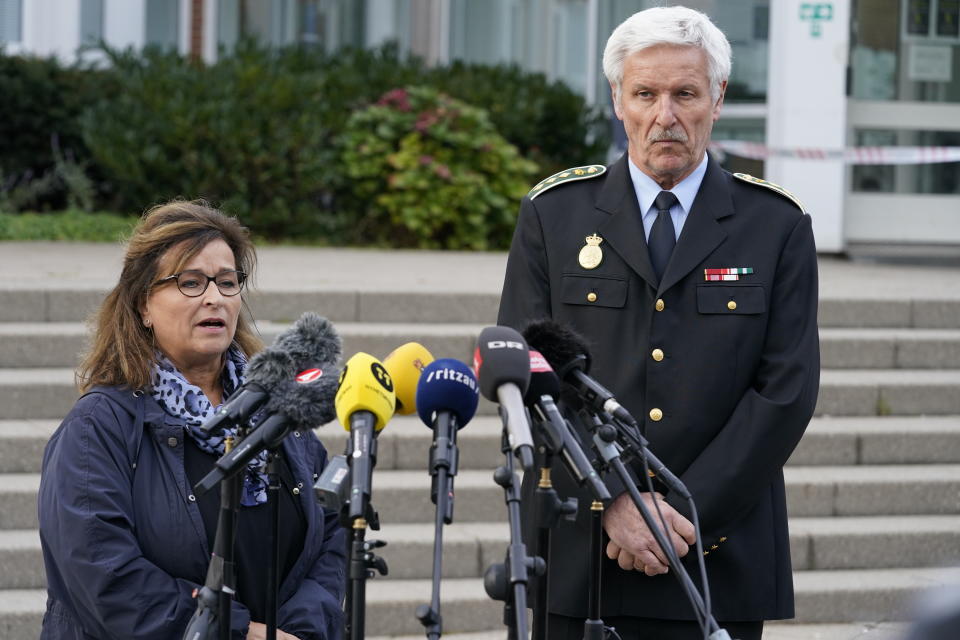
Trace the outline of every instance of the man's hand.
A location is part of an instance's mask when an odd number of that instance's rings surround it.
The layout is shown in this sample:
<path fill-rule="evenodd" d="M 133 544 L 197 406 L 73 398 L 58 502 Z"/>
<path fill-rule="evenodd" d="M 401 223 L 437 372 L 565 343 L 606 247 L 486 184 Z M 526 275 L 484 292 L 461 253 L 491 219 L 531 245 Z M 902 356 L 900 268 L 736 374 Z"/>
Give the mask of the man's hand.
<path fill-rule="evenodd" d="M 629 493 L 623 493 L 604 512 L 603 525 L 610 539 L 606 551 L 608 558 L 617 560 L 620 567 L 625 570 L 637 569 L 649 576 L 667 573 L 669 561 L 643 520 Z M 653 500 L 656 500 L 667 526 L 667 537 L 673 545 L 679 558 L 688 554 L 690 544 L 695 543 L 695 531 L 691 522 L 665 502 L 662 495 L 658 493 L 642 493 L 641 498 L 650 513 L 657 518 Z"/>
<path fill-rule="evenodd" d="M 266 636 L 266 627 L 264 623 L 254 622 L 250 622 L 247 635 L 246 636 L 246 640 L 265 640 Z M 277 629 L 277 640 L 300 640 L 296 636 L 286 633 L 279 629 Z"/>

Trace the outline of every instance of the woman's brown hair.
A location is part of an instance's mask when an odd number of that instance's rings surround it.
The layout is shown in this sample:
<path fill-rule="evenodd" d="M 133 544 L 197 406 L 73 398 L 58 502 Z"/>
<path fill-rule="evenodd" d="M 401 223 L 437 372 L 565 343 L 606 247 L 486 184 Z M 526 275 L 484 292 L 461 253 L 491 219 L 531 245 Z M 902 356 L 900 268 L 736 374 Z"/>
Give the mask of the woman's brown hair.
<path fill-rule="evenodd" d="M 119 282 L 107 296 L 92 320 L 94 332 L 92 346 L 79 366 L 76 376 L 78 386 L 82 393 L 97 385 L 122 386 L 137 389 L 146 387 L 150 381 L 150 372 L 156 349 L 151 331 L 143 325 L 140 311 L 144 306 L 152 286 L 159 277 L 158 271 L 161 259 L 171 251 L 175 270 L 179 269 L 210 242 L 219 239 L 224 240 L 233 252 L 237 269 L 251 276 L 256 265 L 256 253 L 247 229 L 235 218 L 228 216 L 201 200 L 185 201 L 178 200 L 154 207 L 145 213 L 129 239 Z M 250 323 L 241 313 L 233 342 L 248 357 L 263 348 L 263 343 L 253 331 Z"/>

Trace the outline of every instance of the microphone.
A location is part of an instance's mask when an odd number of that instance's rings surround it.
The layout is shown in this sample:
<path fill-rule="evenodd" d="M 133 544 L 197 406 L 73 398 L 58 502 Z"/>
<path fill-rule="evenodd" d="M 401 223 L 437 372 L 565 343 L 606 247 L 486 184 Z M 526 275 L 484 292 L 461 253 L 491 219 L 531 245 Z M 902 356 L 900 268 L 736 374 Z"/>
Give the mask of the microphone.
<path fill-rule="evenodd" d="M 474 356 L 474 367 L 480 380 L 480 392 L 488 399 L 500 404 L 501 415 L 505 422 L 508 433 L 508 439 L 514 454 L 520 461 L 522 468 L 526 471 L 533 469 L 533 442 L 522 399 L 530 380 L 529 350 L 526 342 L 521 334 L 510 327 L 497 326 L 484 328 L 480 334 Z"/>
<path fill-rule="evenodd" d="M 348 456 L 350 465 L 351 485 L 348 514 L 349 522 L 364 517 L 371 493 L 372 472 L 376 462 L 376 452 L 374 439 L 393 415 L 396 403 L 393 381 L 382 363 L 371 355 L 361 352 L 351 357 L 341 373 L 339 387 L 335 399 L 335 407 L 338 420 L 349 433 Z"/>
<path fill-rule="evenodd" d="M 562 416 L 555 403 L 560 391 L 559 379 L 545 358 L 538 351 L 530 350 L 531 380 L 523 401 L 539 419 L 550 448 L 561 456 L 563 463 L 579 486 L 589 483 L 594 496 L 600 501 L 609 501 L 612 497 L 584 452 L 582 445 L 569 423 Z"/>
<path fill-rule="evenodd" d="M 313 368 L 331 367 L 339 360 L 341 349 L 340 338 L 329 321 L 315 313 L 307 312 L 290 327 L 279 335 L 272 346 L 251 357 L 245 372 L 245 383 L 239 387 L 201 427 L 203 431 L 210 432 L 244 422 L 268 400 L 272 391 L 291 379 L 299 372 Z"/>
<path fill-rule="evenodd" d="M 530 344 L 541 353 L 564 381 L 574 387 L 580 397 L 594 410 L 605 412 L 630 425 L 637 425 L 636 421 L 626 409 L 614 398 L 613 394 L 594 379 L 587 375 L 590 363 L 589 351 L 586 340 L 570 327 L 548 319 L 531 322 L 524 330 L 523 334 Z"/>
<path fill-rule="evenodd" d="M 383 364 L 394 383 L 396 399 L 396 406 L 395 413 L 402 415 L 408 415 L 417 411 L 416 398 L 418 382 L 425 367 L 434 361 L 434 357 L 425 347 L 415 342 L 408 342 L 395 349 L 383 360 Z"/>
<path fill-rule="evenodd" d="M 456 476 L 459 456 L 456 444 L 457 431 L 465 426 L 475 414 L 479 400 L 479 384 L 469 367 L 456 359 L 438 359 L 425 368 L 416 389 L 416 409 L 421 420 L 434 431 L 434 437 L 430 452 L 430 472 L 432 477 L 431 498 L 433 503 L 441 507 L 444 524 L 449 524 L 453 521 L 452 476 Z M 441 488 L 439 474 L 441 469 L 446 471 L 445 485 Z"/>
<path fill-rule="evenodd" d="M 332 375 L 324 375 L 322 369 L 312 368 L 303 372 L 292 381 L 287 381 L 272 390 L 264 411 L 266 417 L 257 424 L 256 428 L 216 462 L 214 467 L 195 487 L 195 492 L 200 495 L 212 488 L 223 479 L 232 475 L 240 470 L 263 450 L 276 448 L 291 430 L 307 430 L 329 422 L 334 418 L 333 401 L 337 386 L 336 378 Z"/>

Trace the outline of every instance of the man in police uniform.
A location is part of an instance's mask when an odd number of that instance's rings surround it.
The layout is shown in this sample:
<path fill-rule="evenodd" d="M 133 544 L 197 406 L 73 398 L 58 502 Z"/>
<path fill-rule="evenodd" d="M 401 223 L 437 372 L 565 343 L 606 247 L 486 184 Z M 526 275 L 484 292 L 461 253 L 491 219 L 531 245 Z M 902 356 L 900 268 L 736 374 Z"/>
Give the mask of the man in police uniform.
<path fill-rule="evenodd" d="M 782 468 L 814 412 L 819 382 L 816 256 L 810 218 L 790 193 L 758 179 L 726 173 L 706 152 L 712 127 L 720 111 L 730 67 L 730 47 L 722 33 L 702 14 L 679 6 L 640 11 L 618 27 L 607 42 L 603 66 L 628 137 L 628 153 L 608 168 L 596 165 L 567 170 L 542 181 L 524 198 L 509 257 L 498 322 L 522 329 L 529 322 L 546 316 L 571 325 L 591 341 L 593 376 L 606 385 L 640 422 L 654 452 L 684 481 L 696 500 L 715 617 L 737 639 L 761 638 L 763 620 L 793 617 L 793 593 Z M 660 550 L 626 493 L 619 493 L 604 514 L 608 559 L 603 566 L 602 617 L 626 639 L 702 638 L 693 611 Z M 580 640 L 587 611 L 588 516 L 582 507 L 576 523 L 562 523 L 554 530 L 550 565 L 548 638 Z M 649 505 L 656 499 L 667 521 L 670 539 L 698 587 L 691 509 L 683 499 L 666 491 L 643 496 Z M 561 496 L 579 493 L 563 471 L 554 471 L 554 482 Z M 580 505 L 590 504 L 590 496 L 580 494 Z"/>

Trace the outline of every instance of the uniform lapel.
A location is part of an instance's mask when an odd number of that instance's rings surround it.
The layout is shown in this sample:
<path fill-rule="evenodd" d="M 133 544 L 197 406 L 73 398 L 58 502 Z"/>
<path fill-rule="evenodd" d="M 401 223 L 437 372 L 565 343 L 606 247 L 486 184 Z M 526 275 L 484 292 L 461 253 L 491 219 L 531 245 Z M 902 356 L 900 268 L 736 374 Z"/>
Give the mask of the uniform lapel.
<path fill-rule="evenodd" d="M 612 215 L 600 225 L 598 231 L 603 238 L 639 276 L 656 289 L 657 279 L 650 263 L 641 214 L 627 165 L 627 153 L 612 165 L 596 203 L 596 208 Z"/>
<path fill-rule="evenodd" d="M 705 175 L 662 279 L 658 291 L 662 292 L 680 281 L 726 239 L 726 233 L 716 220 L 734 214 L 732 200 L 726 175 L 713 158 L 710 157 Z"/>

